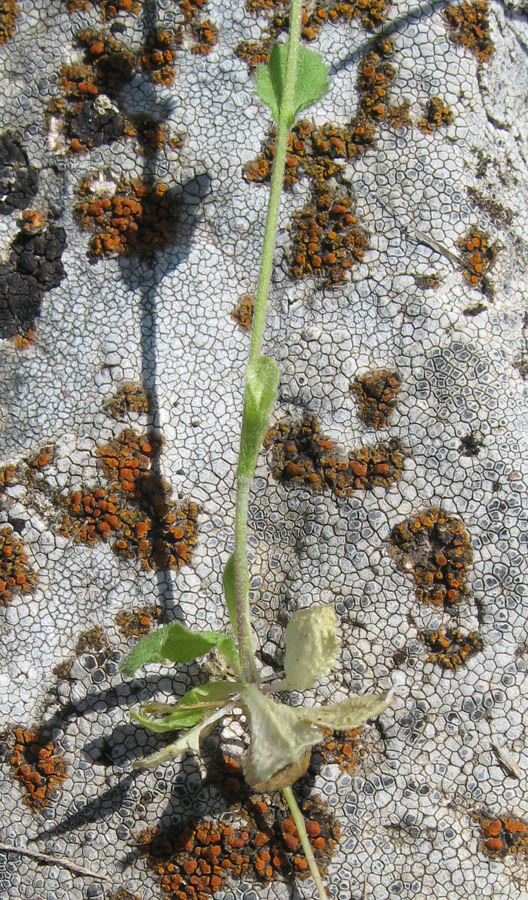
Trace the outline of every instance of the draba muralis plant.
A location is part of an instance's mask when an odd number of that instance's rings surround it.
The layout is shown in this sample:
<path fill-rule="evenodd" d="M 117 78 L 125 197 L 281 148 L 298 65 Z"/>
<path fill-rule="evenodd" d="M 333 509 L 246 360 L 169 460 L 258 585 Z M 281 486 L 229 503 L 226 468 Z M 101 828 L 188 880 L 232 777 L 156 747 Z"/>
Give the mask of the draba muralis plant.
<path fill-rule="evenodd" d="M 176 621 L 149 635 L 136 646 L 122 663 L 121 671 L 131 678 L 141 665 L 168 660 L 185 664 L 217 648 L 233 676 L 192 688 L 176 705 L 152 702 L 131 714 L 138 723 L 155 732 L 183 731 L 181 737 L 158 752 L 133 764 L 137 767 L 155 767 L 190 750 L 200 754 L 200 736 L 225 715 L 243 715 L 249 727 L 249 746 L 243 761 L 243 772 L 248 785 L 258 791 L 282 790 L 293 817 L 306 858 L 321 900 L 328 899 L 309 841 L 304 820 L 290 786 L 308 770 L 312 747 L 323 739 L 322 729 L 346 730 L 356 728 L 385 709 L 391 699 L 388 693 L 355 697 L 330 706 L 294 707 L 272 700 L 271 693 L 310 689 L 334 668 L 339 650 L 335 609 L 329 605 L 301 609 L 290 618 L 285 635 L 284 677 L 270 683 L 261 684 L 256 658 L 249 600 L 249 571 L 247 551 L 247 522 L 249 495 L 258 456 L 277 394 L 279 371 L 275 361 L 261 353 L 289 134 L 298 114 L 324 96 L 328 89 L 327 69 L 318 54 L 300 45 L 302 0 L 291 0 L 288 43 L 274 45 L 268 64 L 259 66 L 255 82 L 260 99 L 270 108 L 277 127 L 276 144 L 245 387 L 236 487 L 235 549 L 226 566 L 223 578 L 224 593 L 233 635 L 209 631 L 190 631 Z"/>

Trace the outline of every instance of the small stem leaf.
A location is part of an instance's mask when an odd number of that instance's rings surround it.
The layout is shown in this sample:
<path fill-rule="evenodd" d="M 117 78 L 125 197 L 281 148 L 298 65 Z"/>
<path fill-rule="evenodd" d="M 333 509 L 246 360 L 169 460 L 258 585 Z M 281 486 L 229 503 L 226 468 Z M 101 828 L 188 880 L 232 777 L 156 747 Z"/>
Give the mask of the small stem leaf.
<path fill-rule="evenodd" d="M 137 669 L 143 665 L 154 662 L 162 662 L 169 660 L 180 663 L 186 663 L 204 655 L 215 646 L 237 673 L 239 668 L 239 661 L 235 643 L 230 637 L 224 634 L 210 631 L 196 632 L 191 632 L 178 622 L 174 622 L 148 635 L 134 647 L 121 664 L 121 670 L 127 677 L 133 677 Z"/>
<path fill-rule="evenodd" d="M 274 360 L 269 357 L 260 357 L 248 366 L 246 373 L 246 383 L 239 466 L 238 472 L 253 477 L 253 472 L 271 410 L 276 400 L 279 378 L 279 372 L 278 367 Z"/>
<path fill-rule="evenodd" d="M 287 690 L 305 690 L 313 687 L 318 680 L 333 669 L 337 659 L 340 644 L 337 635 L 337 625 L 334 608 L 330 605 L 300 610 L 293 614 L 288 624 L 285 635 L 286 650 L 284 667 L 286 676 L 284 685 Z"/>
<path fill-rule="evenodd" d="M 244 777 L 249 785 L 259 791 L 278 790 L 291 784 L 305 773 L 309 764 L 311 747 L 323 739 L 320 732 L 300 719 L 292 708 L 275 702 L 261 693 L 256 684 L 241 686 L 240 694 L 249 715 L 250 727 L 250 746 L 243 765 Z"/>
<path fill-rule="evenodd" d="M 326 728 L 339 731 L 357 728 L 364 724 L 368 719 L 377 718 L 388 706 L 392 700 L 392 691 L 380 694 L 370 694 L 352 698 L 340 703 L 323 707 L 296 707 L 293 711 L 296 717 L 302 720 L 313 724 L 321 728 Z"/>
<path fill-rule="evenodd" d="M 235 572 L 234 555 L 231 555 L 227 563 L 224 571 L 223 580 L 224 596 L 234 634 L 236 638 L 238 633 L 237 618 L 236 598 L 235 587 Z"/>
<path fill-rule="evenodd" d="M 272 50 L 268 64 L 262 64 L 257 68 L 256 79 L 256 86 L 259 97 L 270 109 L 277 124 L 282 116 L 286 116 L 286 124 L 290 129 L 301 110 L 308 108 L 324 96 L 329 89 L 328 68 L 323 62 L 319 54 L 302 46 L 299 47 L 296 81 L 291 109 L 285 111 L 283 106 L 288 48 L 286 44 L 276 43 Z"/>
<path fill-rule="evenodd" d="M 140 724 L 154 732 L 159 733 L 170 731 L 185 727 L 191 727 L 199 723 L 209 710 L 223 706 L 232 694 L 237 692 L 238 684 L 231 682 L 219 681 L 197 686 L 189 692 L 175 705 L 169 705 L 155 702 L 142 706 L 140 711 L 131 711 L 131 717 Z M 157 715 L 158 719 L 151 717 Z"/>

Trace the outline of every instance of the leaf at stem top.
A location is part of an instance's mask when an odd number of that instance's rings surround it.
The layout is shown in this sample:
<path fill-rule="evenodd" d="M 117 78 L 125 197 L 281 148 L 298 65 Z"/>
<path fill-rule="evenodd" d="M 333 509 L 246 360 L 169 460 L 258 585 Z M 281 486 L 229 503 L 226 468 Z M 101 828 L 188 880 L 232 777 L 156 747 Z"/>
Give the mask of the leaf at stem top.
<path fill-rule="evenodd" d="M 317 52 L 300 45 L 298 60 L 297 72 L 292 107 L 287 113 L 287 127 L 291 128 L 299 112 L 312 105 L 326 94 L 329 88 L 328 69 Z M 259 66 L 256 75 L 256 86 L 259 97 L 271 110 L 274 119 L 278 124 L 280 116 L 284 114 L 283 105 L 288 45 L 283 43 L 275 43 L 268 63 Z"/>
<path fill-rule="evenodd" d="M 154 702 L 142 706 L 140 711 L 131 710 L 131 717 L 141 725 L 156 733 L 161 733 L 187 727 L 191 727 L 201 722 L 205 715 L 213 709 L 223 706 L 231 695 L 237 692 L 238 686 L 236 682 L 219 681 L 200 685 L 192 689 L 176 704 L 172 705 Z"/>
<path fill-rule="evenodd" d="M 234 634 L 236 638 L 238 632 L 235 589 L 234 572 L 234 555 L 231 555 L 224 570 L 223 581 L 224 596 Z"/>
<path fill-rule="evenodd" d="M 211 631 L 191 632 L 178 622 L 174 622 L 148 635 L 136 645 L 121 664 L 121 671 L 127 676 L 132 677 L 138 668 L 148 663 L 170 661 L 182 663 L 186 663 L 204 655 L 215 646 L 235 671 L 239 671 L 239 660 L 236 646 L 232 638 L 224 634 Z"/>
<path fill-rule="evenodd" d="M 305 690 L 314 686 L 319 678 L 329 673 L 335 666 L 340 645 L 337 636 L 337 626 L 334 608 L 330 605 L 301 609 L 293 614 L 286 629 L 285 638 L 285 689 Z"/>

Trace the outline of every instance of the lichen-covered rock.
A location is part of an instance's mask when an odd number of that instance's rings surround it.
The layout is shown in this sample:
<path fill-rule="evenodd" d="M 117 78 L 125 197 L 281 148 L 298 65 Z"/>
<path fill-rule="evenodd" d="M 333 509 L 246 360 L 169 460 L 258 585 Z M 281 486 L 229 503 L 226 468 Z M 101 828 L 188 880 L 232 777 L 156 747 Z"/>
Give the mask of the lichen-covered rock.
<path fill-rule="evenodd" d="M 124 683 L 118 661 L 142 634 L 176 619 L 193 628 L 227 628 L 221 576 L 233 544 L 234 485 L 243 377 L 249 346 L 250 301 L 256 289 L 274 140 L 270 119 L 254 93 L 254 68 L 288 24 L 283 0 L 144 0 L 21 0 L 0 5 L 0 247 L 0 520 L 2 567 L 0 686 L 2 690 L 0 841 L 75 861 L 109 882 L 0 850 L 1 899 L 198 898 L 219 890 L 266 900 L 292 891 L 278 883 L 306 873 L 281 795 L 250 796 L 240 774 L 245 735 L 230 721 L 205 743 L 205 769 L 190 757 L 132 777 L 131 762 L 161 748 L 163 739 L 131 724 L 128 710 L 141 700 L 173 701 L 221 666 L 214 658 L 192 666 L 149 668 L 144 677 Z M 418 7 L 405 1 L 317 2 L 307 5 L 302 38 L 322 53 L 331 69 L 331 91 L 292 132 L 264 349 L 281 367 L 279 396 L 250 502 L 251 599 L 263 664 L 281 670 L 284 627 L 297 608 L 334 603 L 343 651 L 336 668 L 307 702 L 343 701 L 348 694 L 395 689 L 394 701 L 376 724 L 324 740 L 300 785 L 313 841 L 333 896 L 441 900 L 526 900 L 527 792 L 527 456 L 528 376 L 526 3 L 480 0 Z"/>

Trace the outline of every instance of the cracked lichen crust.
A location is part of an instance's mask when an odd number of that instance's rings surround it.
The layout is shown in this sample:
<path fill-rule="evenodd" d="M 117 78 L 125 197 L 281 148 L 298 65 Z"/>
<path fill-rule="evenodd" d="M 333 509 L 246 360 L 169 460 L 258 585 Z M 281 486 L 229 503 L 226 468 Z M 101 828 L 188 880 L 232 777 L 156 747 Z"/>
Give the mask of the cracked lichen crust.
<path fill-rule="evenodd" d="M 254 94 L 254 74 L 236 52 L 243 42 L 261 46 L 282 7 L 276 3 L 223 0 L 164 2 L 18 0 L 15 26 L 1 49 L 0 230 L 0 524 L 6 585 L 0 612 L 2 716 L 0 842 L 74 860 L 109 883 L 0 850 L 0 900 L 62 900 L 193 896 L 195 881 L 252 900 L 287 896 L 283 881 L 303 872 L 295 835 L 276 795 L 249 798 L 237 765 L 247 748 L 246 732 L 229 720 L 203 742 L 205 756 L 229 751 L 231 769 L 203 769 L 191 755 L 152 771 L 131 772 L 131 764 L 177 738 L 148 732 L 130 721 L 129 708 L 156 701 L 175 704 L 198 682 L 226 677 L 220 661 L 150 668 L 124 683 L 118 662 L 146 632 L 178 620 L 192 630 L 228 627 L 221 575 L 233 548 L 234 474 L 249 336 L 231 314 L 255 289 L 269 186 L 243 176 L 269 143 L 271 121 Z M 331 68 L 331 89 L 292 138 L 289 186 L 282 205 L 265 353 L 278 361 L 281 377 L 272 426 L 284 449 L 291 431 L 302 447 L 262 453 L 250 502 L 251 602 L 265 674 L 282 677 L 285 627 L 296 609 L 334 605 L 343 652 L 338 665 L 305 700 L 311 706 L 395 688 L 394 700 L 376 724 L 313 751 L 313 764 L 299 785 L 300 799 L 324 806 L 307 814 L 315 847 L 324 857 L 330 889 L 338 897 L 410 898 L 524 900 L 526 895 L 527 645 L 527 235 L 528 228 L 526 70 L 527 22 L 522 3 L 356 4 L 365 14 L 332 16 L 334 1 L 310 4 L 310 41 Z M 389 484 L 381 471 L 365 491 L 361 474 L 380 444 L 401 462 Z M 306 478 L 333 455 L 350 477 L 338 491 Z M 442 553 L 434 529 L 440 515 L 455 528 L 461 558 Z M 209 860 L 218 846 L 233 875 L 219 875 Z M 368 103 L 371 114 L 351 143 L 351 125 Z M 302 468 L 275 480 L 268 463 Z M 137 840 L 149 832 L 152 851 L 147 864 Z M 32 278 L 37 286 L 23 309 L 19 301 Z M 166 518 L 191 504 L 184 524 Z M 419 522 L 422 543 L 402 533 Z M 187 827 L 195 844 L 174 845 Z M 86 232 L 74 210 L 85 202 Z M 35 792 L 43 807 L 23 802 Z M 390 538 L 400 527 L 397 553 Z"/>

